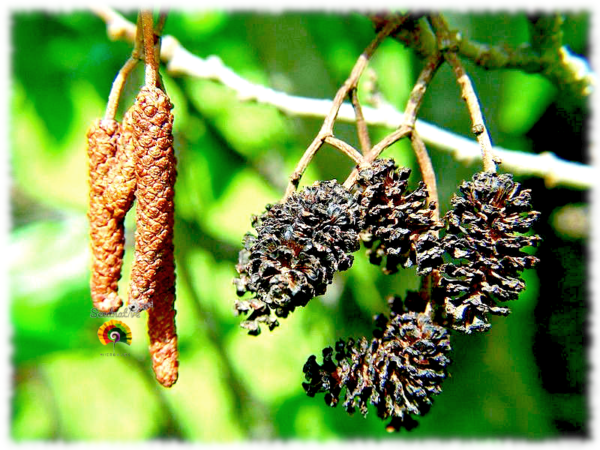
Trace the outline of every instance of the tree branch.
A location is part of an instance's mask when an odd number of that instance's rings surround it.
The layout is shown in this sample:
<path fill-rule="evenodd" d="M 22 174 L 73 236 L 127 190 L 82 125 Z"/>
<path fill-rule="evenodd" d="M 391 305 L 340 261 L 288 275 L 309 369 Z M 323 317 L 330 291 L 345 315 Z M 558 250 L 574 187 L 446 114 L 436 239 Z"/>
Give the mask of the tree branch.
<path fill-rule="evenodd" d="M 427 202 L 428 205 L 434 203 L 435 206 L 433 219 L 437 222 L 440 218 L 440 209 L 438 192 L 437 188 L 436 175 L 432 163 L 425 145 L 417 132 L 413 131 L 411 135 L 411 143 L 414 150 L 423 180 L 427 186 L 428 195 Z"/>
<path fill-rule="evenodd" d="M 442 61 L 442 57 L 441 53 L 436 53 L 428 58 L 416 82 L 411 91 L 401 124 L 396 130 L 377 143 L 364 158 L 364 164 L 369 164 L 379 157 L 380 154 L 392 144 L 405 137 L 413 134 L 418 111 L 422 103 L 428 85 L 431 80 L 440 66 Z M 345 188 L 350 189 L 358 177 L 360 166 L 354 169 L 344 183 Z M 421 158 L 418 163 L 422 163 Z"/>
<path fill-rule="evenodd" d="M 480 145 L 482 150 L 483 170 L 490 172 L 496 172 L 496 166 L 497 158 L 494 158 L 491 141 L 475 91 L 472 83 L 462 64 L 456 54 L 458 47 L 456 44 L 456 39 L 450 32 L 444 18 L 439 14 L 434 14 L 429 17 L 437 36 L 440 50 L 443 51 L 444 58 L 451 67 L 454 73 L 461 90 L 461 94 L 463 99 L 466 103 L 472 122 L 472 131 Z"/>
<path fill-rule="evenodd" d="M 348 78 L 337 92 L 332 102 L 331 108 L 325 118 L 323 125 L 315 138 L 303 155 L 292 174 L 283 199 L 284 202 L 295 190 L 302 176 L 308 165 L 326 139 L 333 137 L 333 130 L 334 124 L 344 100 L 348 96 L 357 89 L 359 80 L 373 54 L 386 37 L 394 31 L 406 18 L 400 17 L 394 20 L 390 20 L 376 36 L 361 54 L 354 66 Z M 362 109 L 353 104 L 355 115 L 359 129 L 359 136 L 363 142 L 365 130 L 359 128 L 365 125 L 362 119 Z M 339 148 L 334 143 L 334 147 Z M 360 160 L 362 163 L 362 156 Z"/>
<path fill-rule="evenodd" d="M 134 47 L 131 56 L 119 71 L 112 85 L 104 118 L 108 120 L 113 120 L 116 116 L 121 94 L 125 84 L 130 74 L 137 65 L 138 62 L 143 59 L 143 36 L 141 20 L 138 16 L 138 21 L 136 27 Z"/>
<path fill-rule="evenodd" d="M 142 10 L 140 15 L 141 15 L 143 34 L 144 47 L 145 65 L 145 82 L 146 86 L 156 87 L 157 85 L 159 67 L 159 62 L 155 60 L 155 47 L 154 43 L 155 39 L 154 28 L 153 15 L 150 10 Z"/>
<path fill-rule="evenodd" d="M 509 69 L 514 69 L 529 73 L 538 73 L 545 77 L 556 86 L 574 95 L 578 98 L 585 98 L 590 96 L 596 83 L 596 77 L 590 68 L 585 59 L 571 53 L 566 45 L 555 48 L 551 56 L 540 54 L 530 43 L 526 42 L 514 48 L 504 45 L 487 45 L 462 36 L 457 42 L 458 47 L 457 51 L 459 56 L 468 59 L 478 66 L 486 70 Z M 437 45 L 432 32 L 418 15 L 411 18 L 412 27 L 402 28 L 392 37 L 414 51 L 422 58 L 426 58 L 437 51 Z M 376 28 L 384 25 L 387 19 L 384 15 L 367 15 Z"/>
<path fill-rule="evenodd" d="M 172 76 L 183 75 L 195 78 L 212 80 L 228 87 L 236 92 L 240 101 L 252 101 L 273 106 L 285 114 L 317 118 L 325 118 L 332 107 L 332 101 L 328 99 L 316 99 L 294 96 L 252 83 L 238 75 L 224 64 L 217 56 L 210 56 L 205 59 L 194 55 L 187 50 L 172 36 L 164 36 L 161 49 L 161 60 L 167 64 L 167 70 Z M 594 186 L 597 178 L 595 171 L 592 167 L 584 164 L 564 160 L 549 152 L 535 154 L 495 147 L 494 152 L 502 161 L 501 168 L 514 174 L 539 177 L 545 180 L 547 186 L 565 186 L 577 189 L 589 189 Z M 459 162 L 470 163 L 481 161 L 481 151 L 477 142 L 418 119 L 415 124 L 415 128 L 424 142 L 437 150 L 448 152 Z M 111 9 L 98 7 L 93 11 L 107 23 L 107 31 L 110 39 L 123 39 L 134 43 L 136 26 Z M 384 105 L 377 108 L 363 107 L 362 112 L 366 123 L 371 126 L 379 126 L 391 129 L 397 129 L 403 121 L 404 113 L 389 105 Z M 348 123 L 354 123 L 356 119 L 354 109 L 350 103 L 343 103 L 338 111 L 337 120 Z"/>

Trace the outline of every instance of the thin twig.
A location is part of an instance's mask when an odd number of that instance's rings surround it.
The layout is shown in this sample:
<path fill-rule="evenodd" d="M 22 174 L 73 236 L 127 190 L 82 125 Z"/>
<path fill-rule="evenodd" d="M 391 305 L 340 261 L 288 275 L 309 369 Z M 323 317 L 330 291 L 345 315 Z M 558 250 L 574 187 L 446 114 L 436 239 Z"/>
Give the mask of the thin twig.
<path fill-rule="evenodd" d="M 145 82 L 146 86 L 151 86 L 156 87 L 158 84 L 159 75 L 158 74 L 158 61 L 155 60 L 155 49 L 153 16 L 151 10 L 143 10 L 141 13 L 144 39 L 145 71 Z"/>
<path fill-rule="evenodd" d="M 343 85 L 337 92 L 334 98 L 330 109 L 319 132 L 300 160 L 290 178 L 290 180 L 283 199 L 284 202 L 296 189 L 304 172 L 327 137 L 333 136 L 333 127 L 341 106 L 344 100 L 352 90 L 357 88 L 358 82 L 362 74 L 374 52 L 385 38 L 402 24 L 406 17 L 400 16 L 394 20 L 390 20 L 386 25 L 376 36 L 359 57 L 352 70 L 350 75 Z"/>
<path fill-rule="evenodd" d="M 412 127 L 403 123 L 398 129 L 388 135 L 379 142 L 374 146 L 369 154 L 365 159 L 365 163 L 370 163 L 377 159 L 383 151 L 398 141 L 405 137 L 409 136 L 412 131 Z"/>
<path fill-rule="evenodd" d="M 387 136 L 374 146 L 369 153 L 363 160 L 361 164 L 353 169 L 353 170 L 344 182 L 343 186 L 348 189 L 351 189 L 358 177 L 359 172 L 363 167 L 372 163 L 383 151 L 396 142 L 405 137 L 409 136 L 412 130 L 411 128 L 403 125 L 399 128 Z"/>
<path fill-rule="evenodd" d="M 162 10 L 159 12 L 159 16 L 154 28 L 154 31 L 157 36 L 161 36 L 163 34 L 163 30 L 165 25 L 168 14 L 168 10 Z"/>
<path fill-rule="evenodd" d="M 437 221 L 440 219 L 440 209 L 437 186 L 435 171 L 425 145 L 417 132 L 413 130 L 411 137 L 411 141 L 421 173 L 423 180 L 427 186 L 428 195 L 427 202 L 429 204 L 434 203 L 435 207 L 434 212 L 434 220 Z"/>
<path fill-rule="evenodd" d="M 157 81 L 159 88 L 165 90 L 162 81 L 160 74 L 159 68 L 161 59 L 160 52 L 161 54 L 162 38 L 163 30 L 167 20 L 168 12 L 167 10 L 161 10 L 157 21 L 154 26 L 154 32 L 156 39 L 156 43 L 154 47 L 155 50 L 154 55 L 155 61 L 157 68 Z"/>
<path fill-rule="evenodd" d="M 353 147 L 345 142 L 333 136 L 327 136 L 324 140 L 324 142 L 339 150 L 349 157 L 357 164 L 363 163 L 363 157 L 361 153 Z"/>
<path fill-rule="evenodd" d="M 143 35 L 142 31 L 141 18 L 138 17 L 134 42 L 134 47 L 131 56 L 122 67 L 116 77 L 112 85 L 104 118 L 110 120 L 115 118 L 123 88 L 129 76 L 143 56 L 141 50 L 143 47 Z"/>
<path fill-rule="evenodd" d="M 478 99 L 469 77 L 466 73 L 456 54 L 449 52 L 444 55 L 446 60 L 452 67 L 462 91 L 462 97 L 466 102 L 472 121 L 472 132 L 481 146 L 482 152 L 483 170 L 490 172 L 496 172 L 496 163 L 500 163 L 499 158 L 494 156 L 493 148 L 489 134 L 483 118 Z"/>
<path fill-rule="evenodd" d="M 443 52 L 444 58 L 452 68 L 458 83 L 461 89 L 462 98 L 466 103 L 472 122 L 472 131 L 480 145 L 482 153 L 483 169 L 489 172 L 495 172 L 498 159 L 494 157 L 493 150 L 490 137 L 484 121 L 479 102 L 471 81 L 458 57 L 456 53 L 458 47 L 450 34 L 447 23 L 440 14 L 430 15 L 430 20 L 436 32 L 440 48 Z"/>
<path fill-rule="evenodd" d="M 404 112 L 404 119 L 403 124 L 410 127 L 414 127 L 417 119 L 417 115 L 423 101 L 424 95 L 429 84 L 433 78 L 443 61 L 443 57 L 441 53 L 435 53 L 426 60 L 423 69 L 422 69 L 416 82 L 412 89 L 407 105 Z"/>
<path fill-rule="evenodd" d="M 295 170 L 290 177 L 286 190 L 286 192 L 284 196 L 284 200 L 288 198 L 296 189 L 299 183 L 301 177 L 305 170 L 316 153 L 321 146 L 323 142 L 328 135 L 322 136 L 320 132 L 310 145 L 301 158 L 297 165 Z"/>
<path fill-rule="evenodd" d="M 556 86 L 580 99 L 587 97 L 593 92 L 597 77 L 591 70 L 586 59 L 571 53 L 565 44 L 556 49 L 555 57 L 549 58 L 544 56 L 534 49 L 530 42 L 524 42 L 515 48 L 503 43 L 499 45 L 490 45 L 471 40 L 463 35 L 457 42 L 457 52 L 460 57 L 468 59 L 476 65 L 486 70 L 505 69 L 513 69 L 528 73 L 536 73 L 545 77 Z M 403 27 L 396 33 L 392 37 L 414 51 L 423 59 L 438 51 L 437 45 L 430 29 L 423 21 L 413 17 L 413 27 Z M 378 15 L 367 15 L 375 26 L 382 26 L 388 18 Z"/>
<path fill-rule="evenodd" d="M 428 59 L 419 76 L 410 94 L 402 122 L 397 130 L 388 135 L 375 145 L 364 158 L 363 165 L 369 164 L 379 157 L 382 152 L 390 146 L 401 139 L 410 135 L 414 128 L 418 112 L 428 85 L 442 63 L 441 54 L 435 54 Z M 357 179 L 360 168 L 360 166 L 354 169 L 344 183 L 344 187 L 350 189 Z"/>
<path fill-rule="evenodd" d="M 363 115 L 362 108 L 359 101 L 357 88 L 351 90 L 350 95 L 352 104 L 355 112 L 357 133 L 362 152 L 364 155 L 368 154 L 371 149 L 371 143 L 368 131 L 368 128 Z"/>
<path fill-rule="evenodd" d="M 421 278 L 421 284 L 420 288 L 419 293 L 420 298 L 426 303 L 424 314 L 426 314 L 430 319 L 434 318 L 435 311 L 434 306 L 431 301 L 432 297 L 431 293 L 432 287 L 432 278 L 431 274 L 430 274 Z"/>
<path fill-rule="evenodd" d="M 240 101 L 255 102 L 275 107 L 284 114 L 321 119 L 325 118 L 331 109 L 333 102 L 329 99 L 316 99 L 290 95 L 264 86 L 252 83 L 237 74 L 223 63 L 218 56 L 210 56 L 205 59 L 193 54 L 187 50 L 172 36 L 164 36 L 160 50 L 161 60 L 167 64 L 167 71 L 173 76 L 185 76 L 206 80 L 213 80 L 236 92 Z M 502 159 L 502 168 L 517 175 L 540 177 L 545 180 L 547 187 L 564 186 L 574 189 L 586 190 L 594 186 L 597 179 L 595 169 L 588 165 L 565 160 L 548 151 L 537 154 L 502 148 L 495 146 L 494 153 Z M 468 164 L 480 161 L 482 157 L 480 147 L 477 142 L 419 119 L 415 122 L 415 128 L 425 143 L 439 151 L 448 152 L 457 162 Z M 122 39 L 133 43 L 135 39 L 135 25 L 110 8 L 104 7 L 96 7 L 92 10 L 107 24 L 107 34 L 112 39 Z M 364 106 L 362 110 L 366 124 L 391 129 L 395 129 L 404 122 L 405 113 L 388 104 L 384 104 L 377 108 Z M 354 109 L 350 103 L 343 103 L 338 112 L 337 121 L 354 124 L 356 120 Z"/>
<path fill-rule="evenodd" d="M 115 118 L 121 94 L 124 86 L 129 75 L 137 65 L 140 59 L 130 57 L 119 71 L 112 85 L 104 118 L 110 120 Z"/>

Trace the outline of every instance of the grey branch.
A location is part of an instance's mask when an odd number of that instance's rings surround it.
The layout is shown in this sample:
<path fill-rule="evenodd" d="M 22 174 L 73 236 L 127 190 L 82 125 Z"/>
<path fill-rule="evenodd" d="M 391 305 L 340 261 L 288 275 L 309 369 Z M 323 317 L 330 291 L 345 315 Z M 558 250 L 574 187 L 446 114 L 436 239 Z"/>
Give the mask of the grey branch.
<path fill-rule="evenodd" d="M 285 114 L 319 118 L 325 118 L 333 105 L 330 99 L 314 99 L 290 95 L 264 86 L 252 83 L 237 74 L 225 65 L 217 55 L 201 58 L 188 51 L 173 36 L 164 36 L 162 40 L 161 53 L 161 60 L 166 64 L 167 70 L 172 76 L 187 76 L 219 82 L 236 92 L 240 101 L 252 101 L 273 106 Z M 494 152 L 501 160 L 500 170 L 511 172 L 518 175 L 536 176 L 544 179 L 547 186 L 566 186 L 578 189 L 589 189 L 593 187 L 596 176 L 595 169 L 588 165 L 561 159 L 549 151 L 537 154 L 505 149 L 494 146 Z M 451 153 L 455 160 L 466 163 L 481 161 L 481 153 L 479 145 L 476 141 L 461 136 L 421 120 L 417 120 L 415 127 L 423 141 L 435 149 Z M 403 113 L 390 105 L 384 105 L 376 108 L 363 107 L 364 121 L 369 125 L 396 129 L 402 123 Z M 106 22 L 109 36 L 114 39 L 125 39 L 131 41 L 130 37 L 135 35 L 135 26 L 110 8 L 97 8 L 93 11 Z M 340 109 L 336 120 L 351 123 L 356 121 L 352 103 L 345 102 Z"/>

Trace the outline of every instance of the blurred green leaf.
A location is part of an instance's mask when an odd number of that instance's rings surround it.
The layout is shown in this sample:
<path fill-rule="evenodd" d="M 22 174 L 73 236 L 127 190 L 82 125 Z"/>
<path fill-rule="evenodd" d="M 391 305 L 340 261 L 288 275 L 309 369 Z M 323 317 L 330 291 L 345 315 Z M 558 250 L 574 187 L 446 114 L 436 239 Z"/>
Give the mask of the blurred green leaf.
<path fill-rule="evenodd" d="M 19 388 L 15 390 L 14 404 L 12 414 L 12 424 L 11 437 L 18 442 L 28 440 L 42 440 L 50 437 L 54 437 L 58 421 L 52 396 L 44 382 L 40 379 L 39 374 L 34 373 L 32 368 L 21 368 L 17 378 Z M 46 414 L 40 414 L 40 411 L 46 411 Z"/>
<path fill-rule="evenodd" d="M 169 392 L 168 399 L 181 426 L 185 438 L 190 440 L 208 442 L 228 442 L 237 441 L 245 437 L 237 421 L 230 387 L 225 384 L 221 372 L 221 365 L 217 354 L 206 341 L 199 340 L 195 345 L 194 351 L 188 353 L 180 358 L 180 376 L 176 384 Z"/>
<path fill-rule="evenodd" d="M 244 170 L 235 176 L 221 198 L 216 201 L 209 210 L 204 213 L 207 229 L 213 235 L 225 241 L 235 245 L 241 245 L 242 236 L 252 229 L 250 218 L 252 214 L 261 215 L 267 203 L 275 203 L 280 197 L 279 193 L 275 192 L 258 176 L 250 170 Z"/>
<path fill-rule="evenodd" d="M 154 384 L 140 383 L 137 365 L 130 356 L 101 356 L 102 353 L 112 353 L 112 349 L 104 349 L 82 352 L 75 351 L 56 355 L 40 361 L 44 374 L 53 388 L 53 396 L 58 399 L 57 408 L 61 425 L 60 437 L 67 440 L 96 440 L 100 441 L 125 440 L 129 441 L 149 439 L 159 431 L 165 420 L 158 401 L 153 391 L 160 389 Z M 120 355 L 127 350 L 120 349 L 116 354 Z"/>
<path fill-rule="evenodd" d="M 516 71 L 504 72 L 502 102 L 498 109 L 498 127 L 505 133 L 516 135 L 525 135 L 539 119 L 553 99 L 556 91 L 547 79 L 539 75 L 526 74 Z"/>

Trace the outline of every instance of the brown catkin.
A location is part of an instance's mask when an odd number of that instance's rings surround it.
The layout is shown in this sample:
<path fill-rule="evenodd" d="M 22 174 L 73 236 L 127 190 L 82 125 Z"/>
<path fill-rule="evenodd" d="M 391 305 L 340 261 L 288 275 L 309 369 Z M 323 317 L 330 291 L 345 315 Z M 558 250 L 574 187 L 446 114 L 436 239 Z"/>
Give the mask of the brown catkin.
<path fill-rule="evenodd" d="M 112 214 L 114 218 L 121 221 L 121 226 L 123 226 L 124 217 L 131 208 L 135 198 L 135 191 L 136 183 L 134 161 L 134 151 L 132 113 L 130 108 L 123 118 L 122 129 L 116 154 L 114 159 L 114 163 L 111 167 L 107 175 L 107 185 L 103 195 L 103 202 Z"/>
<path fill-rule="evenodd" d="M 134 302 L 143 307 L 152 304 L 148 311 L 148 325 L 150 341 L 150 351 L 157 380 L 167 388 L 176 382 L 178 374 L 178 358 L 174 303 L 175 299 L 175 279 L 173 247 L 174 205 L 174 187 L 176 175 L 176 163 L 173 146 L 172 126 L 173 124 L 172 105 L 167 95 L 158 87 L 143 87 L 139 93 L 131 110 L 135 150 L 133 159 L 135 168 L 137 205 L 136 210 L 135 256 L 132 269 L 129 301 Z"/>
<path fill-rule="evenodd" d="M 92 271 L 90 284 L 92 300 L 95 308 L 102 312 L 113 312 L 120 308 L 123 302 L 118 296 L 117 287 L 121 274 L 122 261 L 124 250 L 124 231 L 123 227 L 106 206 L 103 199 L 108 183 L 107 176 L 110 168 L 114 163 L 121 132 L 121 126 L 116 120 L 99 120 L 92 124 L 87 134 L 88 144 L 89 174 L 89 214 L 92 260 Z"/>

